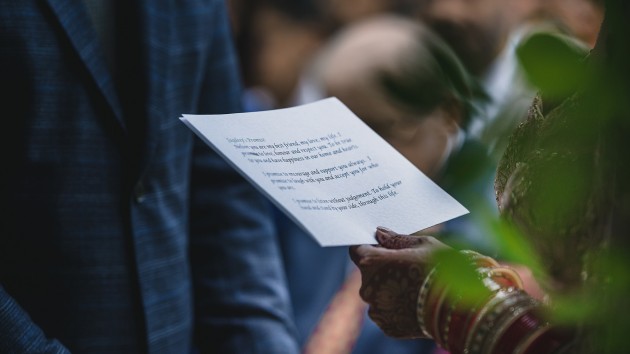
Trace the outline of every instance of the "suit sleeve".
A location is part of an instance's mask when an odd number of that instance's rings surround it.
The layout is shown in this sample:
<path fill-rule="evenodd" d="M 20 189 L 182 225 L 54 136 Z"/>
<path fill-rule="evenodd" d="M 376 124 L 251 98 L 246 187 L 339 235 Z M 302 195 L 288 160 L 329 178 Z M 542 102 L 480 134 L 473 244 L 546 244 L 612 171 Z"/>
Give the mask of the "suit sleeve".
<path fill-rule="evenodd" d="M 5 353 L 30 353 L 53 354 L 63 354 L 70 353 L 63 345 L 56 340 L 47 338 L 40 328 L 32 322 L 29 316 L 0 285 L 0 352 Z"/>
<path fill-rule="evenodd" d="M 299 353 L 295 332 L 290 313 L 290 305 L 280 253 L 268 205 L 259 193 L 206 145 L 197 138 L 195 142 L 191 190 L 191 219 L 190 252 L 195 291 L 195 340 L 202 353 L 215 352 L 254 353 Z M 206 79 L 199 106 L 199 113 L 225 113 L 238 111 L 240 107 L 240 84 L 223 1 L 216 1 L 215 24 Z"/>

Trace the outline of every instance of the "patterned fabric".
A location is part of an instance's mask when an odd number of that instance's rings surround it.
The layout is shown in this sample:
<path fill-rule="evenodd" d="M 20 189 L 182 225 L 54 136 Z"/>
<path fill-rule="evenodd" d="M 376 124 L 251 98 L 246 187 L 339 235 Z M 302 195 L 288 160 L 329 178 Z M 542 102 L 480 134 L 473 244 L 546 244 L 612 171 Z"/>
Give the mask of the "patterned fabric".
<path fill-rule="evenodd" d="M 282 277 L 280 261 L 265 203 L 258 194 L 177 119 L 183 113 L 224 113 L 239 110 L 240 87 L 228 32 L 229 26 L 223 0 L 191 1 L 137 0 L 141 36 L 137 48 L 143 60 L 138 72 L 120 72 L 121 82 L 139 90 L 133 95 L 119 96 L 106 65 L 102 48 L 82 2 L 70 0 L 5 0 L 0 8 L 0 106 L 2 110 L 0 191 L 3 214 L 0 218 L 0 353 L 186 353 L 192 351 L 230 353 L 293 353 L 298 351 L 288 316 L 288 299 Z"/>

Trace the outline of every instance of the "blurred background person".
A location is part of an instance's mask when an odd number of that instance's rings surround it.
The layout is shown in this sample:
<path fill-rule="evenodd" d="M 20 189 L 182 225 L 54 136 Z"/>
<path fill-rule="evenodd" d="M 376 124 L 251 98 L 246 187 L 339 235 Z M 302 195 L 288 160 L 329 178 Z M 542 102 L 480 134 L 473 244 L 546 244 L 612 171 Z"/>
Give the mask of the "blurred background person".
<path fill-rule="evenodd" d="M 479 111 L 472 119 L 468 132 L 468 138 L 477 140 L 485 145 L 498 160 L 507 141 L 507 136 L 518 123 L 523 120 L 535 94 L 535 90 L 523 77 L 515 52 L 516 48 L 527 32 L 532 30 L 531 18 L 540 10 L 540 0 L 427 0 L 422 2 L 418 14 L 419 18 L 424 21 L 450 45 L 469 71 L 481 80 L 483 86 L 489 96 L 489 100 L 478 103 Z"/>
<path fill-rule="evenodd" d="M 604 0 L 549 0 L 542 3 L 544 15 L 561 27 L 565 32 L 586 44 L 589 48 L 593 48 L 596 42 L 603 19 L 604 15 Z"/>
<path fill-rule="evenodd" d="M 413 16 L 417 1 L 407 0 L 346 0 L 342 1 L 332 0 L 259 0 L 229 0 L 231 16 L 237 44 L 246 91 L 245 102 L 247 107 L 253 110 L 287 107 L 295 104 L 293 96 L 300 76 L 313 55 L 329 38 L 345 26 L 359 20 L 383 13 L 395 13 L 399 15 Z"/>
<path fill-rule="evenodd" d="M 414 164 L 432 178 L 439 181 L 445 172 L 451 154 L 462 147 L 462 129 L 466 124 L 473 108 L 470 103 L 474 95 L 481 94 L 473 78 L 469 76 L 448 46 L 423 25 L 411 19 L 393 15 L 380 15 L 361 20 L 345 27 L 332 37 L 316 54 L 302 76 L 295 98 L 296 105 L 335 95 L 366 123 Z M 346 277 L 351 280 L 354 268 L 348 261 L 346 248 L 321 248 L 284 216 L 279 214 L 280 238 L 285 257 L 288 279 L 298 328 L 308 350 L 317 346 L 316 342 L 326 340 L 328 305 Z M 365 320 L 359 333 L 348 332 L 345 337 L 358 335 L 353 353 L 425 353 L 432 349 L 432 344 L 425 341 L 397 341 L 388 338 L 369 321 Z M 347 300 L 346 306 L 352 306 L 350 301 L 360 301 L 355 293 L 354 300 Z M 362 320 L 345 318 L 350 321 Z"/>
<path fill-rule="evenodd" d="M 307 0 L 294 1 L 282 0 L 230 0 L 232 19 L 245 89 L 244 107 L 251 111 L 291 106 L 291 96 L 301 71 L 314 52 L 322 45 L 329 32 L 329 27 L 317 1 Z"/>
<path fill-rule="evenodd" d="M 467 138 L 476 139 L 485 145 L 496 161 L 501 156 L 511 132 L 525 117 L 537 89 L 524 74 L 516 52 L 518 48 L 534 32 L 556 32 L 565 34 L 583 41 L 586 45 L 592 47 L 596 38 L 603 16 L 602 2 L 597 0 L 454 0 L 422 0 L 416 13 L 419 18 L 424 21 L 450 45 L 470 72 L 480 79 L 490 99 L 478 104 L 479 112 L 473 117 Z"/>

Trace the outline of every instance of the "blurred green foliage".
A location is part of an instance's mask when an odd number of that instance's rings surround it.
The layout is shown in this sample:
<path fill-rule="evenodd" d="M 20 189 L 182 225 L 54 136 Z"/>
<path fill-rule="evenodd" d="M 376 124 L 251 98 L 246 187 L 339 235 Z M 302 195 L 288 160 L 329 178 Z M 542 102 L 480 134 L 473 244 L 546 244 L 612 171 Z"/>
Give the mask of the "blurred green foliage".
<path fill-rule="evenodd" d="M 546 97 L 558 100 L 570 96 L 578 88 L 582 87 L 586 80 L 588 67 L 585 60 L 588 50 L 586 46 L 569 36 L 558 33 L 541 31 L 531 34 L 517 49 L 517 56 L 523 67 L 526 75 L 531 83 L 545 93 Z"/>
<path fill-rule="evenodd" d="M 606 2 L 607 12 L 603 33 L 595 50 L 590 53 L 567 37 L 553 33 L 537 33 L 530 37 L 517 51 L 529 79 L 539 89 L 545 106 L 544 115 L 555 118 L 532 123 L 534 132 L 519 153 L 529 164 L 528 182 L 519 201 L 522 210 L 515 220 L 511 218 L 497 218 L 493 213 L 476 210 L 476 222 L 481 223 L 498 251 L 495 255 L 502 260 L 525 265 L 530 268 L 549 295 L 552 322 L 575 328 L 579 332 L 576 351 L 587 353 L 630 353 L 630 312 L 627 300 L 630 294 L 630 159 L 627 155 L 630 150 L 630 41 L 629 35 L 630 2 L 611 0 Z M 479 277 L 466 263 L 466 259 L 452 252 L 437 254 L 444 283 L 450 284 L 473 302 L 484 294 L 478 289 Z M 553 273 L 549 265 L 561 264 L 569 268 L 579 264 L 580 269 L 570 271 L 580 276 L 577 283 L 562 284 L 562 270 Z M 456 248 L 475 248 L 475 244 L 461 243 L 463 236 Z M 466 179 L 465 172 L 456 178 Z M 549 257 L 559 258 L 551 263 Z"/>

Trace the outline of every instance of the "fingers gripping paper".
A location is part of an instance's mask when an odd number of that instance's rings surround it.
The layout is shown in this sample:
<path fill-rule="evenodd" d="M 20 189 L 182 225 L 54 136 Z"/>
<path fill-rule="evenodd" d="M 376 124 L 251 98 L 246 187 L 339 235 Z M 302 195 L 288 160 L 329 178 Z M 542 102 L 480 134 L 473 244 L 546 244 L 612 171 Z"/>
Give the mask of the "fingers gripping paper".
<path fill-rule="evenodd" d="M 406 233 L 412 233 L 468 213 L 466 209 L 434 183 L 367 126 L 336 98 L 330 98 L 310 104 L 279 110 L 221 115 L 183 115 L 181 120 L 202 139 L 222 156 L 291 218 L 312 236 L 323 246 L 333 246 L 375 243 L 374 232 L 376 226 L 384 226 Z"/>

